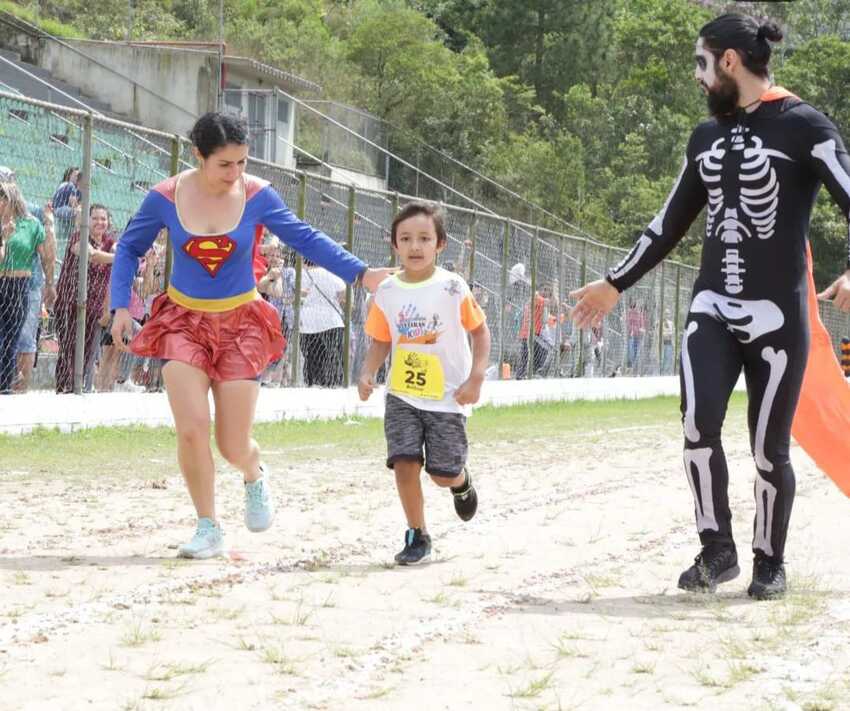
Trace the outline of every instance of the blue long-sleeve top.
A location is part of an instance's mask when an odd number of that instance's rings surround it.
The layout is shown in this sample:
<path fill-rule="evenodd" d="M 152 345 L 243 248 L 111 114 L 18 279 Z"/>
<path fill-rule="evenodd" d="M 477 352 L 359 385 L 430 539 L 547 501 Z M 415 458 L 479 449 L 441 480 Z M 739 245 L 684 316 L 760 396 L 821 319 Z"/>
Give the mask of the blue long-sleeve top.
<path fill-rule="evenodd" d="M 175 195 L 180 175 L 169 178 L 150 190 L 119 241 L 112 270 L 111 305 L 113 309 L 128 307 L 139 258 L 145 256 L 162 228 L 168 229 L 174 256 L 168 294 L 173 301 L 190 309 L 215 312 L 229 310 L 257 298 L 253 261 L 254 242 L 259 227 L 264 226 L 305 257 L 352 284 L 367 265 L 323 233 L 295 217 L 268 181 L 247 174 L 243 176 L 245 194 L 244 210 L 237 226 L 225 234 L 207 235 L 190 234 L 184 227 L 177 212 Z"/>

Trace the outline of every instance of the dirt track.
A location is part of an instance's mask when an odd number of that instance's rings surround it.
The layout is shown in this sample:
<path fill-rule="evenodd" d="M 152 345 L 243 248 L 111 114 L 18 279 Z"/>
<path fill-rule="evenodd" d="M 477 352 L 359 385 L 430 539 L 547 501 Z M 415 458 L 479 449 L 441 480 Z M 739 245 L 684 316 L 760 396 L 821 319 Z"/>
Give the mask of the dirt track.
<path fill-rule="evenodd" d="M 747 598 L 753 467 L 738 423 L 728 438 L 733 503 L 743 574 L 714 597 L 679 594 L 674 581 L 696 552 L 690 492 L 681 473 L 679 431 L 668 425 L 473 447 L 472 460 L 482 502 L 478 517 L 468 525 L 455 518 L 449 496 L 428 485 L 426 501 L 437 560 L 427 568 L 401 569 L 388 565 L 402 541 L 403 522 L 390 477 L 377 456 L 290 466 L 270 455 L 280 516 L 272 531 L 253 536 L 241 525 L 242 499 L 237 474 L 224 470 L 219 477 L 219 510 L 231 552 L 229 560 L 189 562 L 175 560 L 175 547 L 191 533 L 192 510 L 177 472 L 164 480 L 139 478 L 32 481 L 22 472 L 4 472 L 0 486 L 0 709 L 10 709 L 613 709 L 850 708 L 850 537 L 846 536 L 849 502 L 795 449 L 799 484 L 787 554 L 792 593 L 782 602 L 754 603 Z"/>

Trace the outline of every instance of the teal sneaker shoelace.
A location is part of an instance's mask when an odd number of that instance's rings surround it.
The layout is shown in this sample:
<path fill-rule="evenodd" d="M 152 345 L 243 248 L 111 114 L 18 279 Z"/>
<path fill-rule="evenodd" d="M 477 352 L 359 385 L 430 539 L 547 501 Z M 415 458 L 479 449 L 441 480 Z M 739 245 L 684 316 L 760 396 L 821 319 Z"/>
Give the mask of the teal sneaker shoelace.
<path fill-rule="evenodd" d="M 265 505 L 266 493 L 262 478 L 254 482 L 249 482 L 246 486 L 246 490 L 248 501 L 248 505 L 252 508 L 261 507 Z"/>
<path fill-rule="evenodd" d="M 195 535 L 196 538 L 208 538 L 217 535 L 219 530 L 212 522 L 207 519 L 198 522 L 198 524 Z"/>

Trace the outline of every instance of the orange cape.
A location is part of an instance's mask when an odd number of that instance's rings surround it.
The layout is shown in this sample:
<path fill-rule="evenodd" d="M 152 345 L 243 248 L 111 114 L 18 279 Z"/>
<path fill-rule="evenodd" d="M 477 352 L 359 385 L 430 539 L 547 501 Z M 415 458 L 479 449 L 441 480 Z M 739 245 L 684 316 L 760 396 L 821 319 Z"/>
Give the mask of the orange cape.
<path fill-rule="evenodd" d="M 811 338 L 809 354 L 799 400 L 792 427 L 792 435 L 822 471 L 829 476 L 846 495 L 850 496 L 850 385 L 845 378 L 834 351 L 830 336 L 820 318 L 813 277 L 811 249 L 807 246 L 808 274 L 808 309 Z"/>
<path fill-rule="evenodd" d="M 820 318 L 813 276 L 813 264 L 811 247 L 807 244 L 808 282 L 808 311 L 810 331 L 810 349 L 798 404 L 792 426 L 792 435 L 816 464 L 846 495 L 850 497 L 850 383 L 846 380 L 833 348 L 830 336 Z M 775 101 L 796 96 L 782 87 L 771 87 L 760 97 L 763 102 Z"/>

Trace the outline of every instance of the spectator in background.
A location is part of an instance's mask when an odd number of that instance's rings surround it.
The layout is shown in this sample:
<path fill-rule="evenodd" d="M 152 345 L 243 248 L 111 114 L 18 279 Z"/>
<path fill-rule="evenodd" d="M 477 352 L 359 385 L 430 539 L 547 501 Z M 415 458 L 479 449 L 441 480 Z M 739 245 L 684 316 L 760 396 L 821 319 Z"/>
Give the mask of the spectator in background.
<path fill-rule="evenodd" d="M 55 210 L 67 206 L 73 209 L 77 207 L 81 200 L 81 194 L 78 185 L 81 175 L 79 167 L 70 167 L 65 170 L 62 181 L 55 191 L 51 201 Z"/>
<path fill-rule="evenodd" d="M 571 308 L 567 302 L 563 302 L 560 306 L 559 316 L 560 326 L 560 368 L 558 373 L 558 377 L 572 377 L 575 375 L 574 370 L 574 355 L 576 351 L 575 345 L 573 341 L 574 331 L 572 321 L 570 316 L 571 312 Z"/>
<path fill-rule="evenodd" d="M 480 282 L 471 282 L 470 286 L 473 297 L 488 317 L 490 316 L 489 310 L 491 305 L 490 294 Z M 489 318 L 487 322 L 491 322 Z"/>
<path fill-rule="evenodd" d="M 525 266 L 521 263 L 516 263 L 508 270 L 508 292 L 503 303 L 503 321 L 502 325 L 504 332 L 503 341 L 505 345 L 504 352 L 504 361 L 515 375 L 520 372 L 521 352 L 520 337 L 519 335 L 523 319 L 523 310 L 528 301 L 530 290 L 530 285 L 525 275 Z"/>
<path fill-rule="evenodd" d="M 27 298 L 28 305 L 26 319 L 19 335 L 16 347 L 16 377 L 13 387 L 14 392 L 22 393 L 28 390 L 36 358 L 40 321 L 43 305 L 43 289 L 45 277 L 38 251 L 33 254 L 31 269 L 31 275 Z M 49 202 L 45 210 L 32 203 L 25 203 L 29 213 L 41 223 L 45 230 L 45 246 L 55 259 L 54 218 Z M 5 166 L 0 166 L 0 182 L 16 183 L 15 172 Z M 4 256 L 0 256 L 1 263 Z"/>
<path fill-rule="evenodd" d="M 100 331 L 100 350 L 95 385 L 96 392 L 109 392 L 115 390 L 123 392 L 137 392 L 144 391 L 144 386 L 133 383 L 132 374 L 133 366 L 142 360 L 130 352 L 123 351 L 115 346 L 111 332 L 112 322 L 110 298 L 108 292 L 103 302 L 102 315 L 99 321 Z M 133 336 L 140 331 L 145 314 L 145 304 L 143 293 L 146 274 L 152 269 L 152 261 L 147 258 L 140 258 L 137 273 L 132 286 L 128 309 L 133 321 Z"/>
<path fill-rule="evenodd" d="M 630 303 L 626 316 L 627 344 L 627 368 L 630 374 L 638 374 L 640 350 L 642 342 L 646 329 L 646 316 L 642 310 L 633 299 Z"/>
<path fill-rule="evenodd" d="M 31 215 L 16 184 L 12 182 L 0 182 L 0 251 L 4 255 L 0 265 L 0 393 L 10 393 L 17 370 L 17 343 L 28 314 L 28 300 L 34 255 L 38 255 L 45 273 L 44 302 L 48 308 L 52 306 L 56 293 L 53 284 L 53 271 L 55 255 L 52 251 L 52 240 L 47 240 L 45 229 L 39 221 Z M 52 216 L 52 212 L 47 208 L 44 214 Z"/>
<path fill-rule="evenodd" d="M 286 297 L 285 268 L 281 256 L 281 248 L 278 240 L 277 246 L 263 252 L 268 265 L 266 272 L 258 281 L 257 288 L 260 293 L 275 309 L 281 322 L 281 330 L 284 331 L 284 323 L 286 311 Z M 269 364 L 264 372 L 261 384 L 268 386 L 280 386 L 285 365 L 284 354 L 281 357 Z M 284 332 L 284 338 L 287 342 L 283 349 L 288 347 L 288 337 Z"/>
<path fill-rule="evenodd" d="M 534 296 L 534 329 L 533 336 L 535 340 L 533 370 L 534 374 L 538 374 L 543 370 L 550 352 L 545 341 L 540 338 L 547 318 L 547 309 L 548 303 L 552 298 L 552 289 L 550 285 L 544 285 Z M 523 379 L 527 377 L 529 365 L 529 354 L 528 341 L 531 327 L 530 306 L 527 302 L 523 308 L 522 322 L 519 331 L 520 351 L 519 360 L 517 364 L 516 379 Z"/>
<path fill-rule="evenodd" d="M 302 299 L 300 317 L 300 345 L 304 363 L 305 382 L 307 386 L 338 387 L 343 384 L 343 342 L 344 324 L 341 305 L 345 295 L 345 281 L 305 259 L 302 283 Z"/>
<path fill-rule="evenodd" d="M 84 333 L 84 364 L 94 363 L 94 349 L 100 344 L 96 339 L 100 332 L 99 322 L 102 316 L 111 274 L 116 238 L 112 230 L 109 213 L 104 205 L 92 204 L 89 212 L 90 230 L 89 236 L 87 290 L 86 295 L 86 317 Z M 58 285 L 58 295 L 56 305 L 56 325 L 59 342 L 59 353 L 56 369 L 56 393 L 73 393 L 74 379 L 74 362 L 77 316 L 76 306 L 78 286 L 79 243 L 80 233 L 78 228 L 70 237 L 63 262 Z"/>
<path fill-rule="evenodd" d="M 672 375 L 674 371 L 673 366 L 674 344 L 673 346 L 674 334 L 674 324 L 668 313 L 666 313 L 662 323 L 662 350 L 661 375 Z"/>
<path fill-rule="evenodd" d="M 535 361 L 539 361 L 540 365 L 535 372 L 537 376 L 548 377 L 555 362 L 555 350 L 558 343 L 558 316 L 556 311 L 549 311 L 548 309 L 543 327 L 539 336 L 535 337 L 535 349 L 541 352 L 535 352 Z"/>
<path fill-rule="evenodd" d="M 154 299 L 165 290 L 165 276 L 166 256 L 168 248 L 168 229 L 161 229 L 145 256 L 146 267 L 144 272 L 141 294 L 144 304 L 144 313 L 140 324 L 144 325 L 151 317 Z M 140 358 L 136 356 L 133 380 L 145 387 L 147 392 L 161 392 L 164 388 L 162 373 L 163 362 L 159 359 L 148 357 Z"/>

